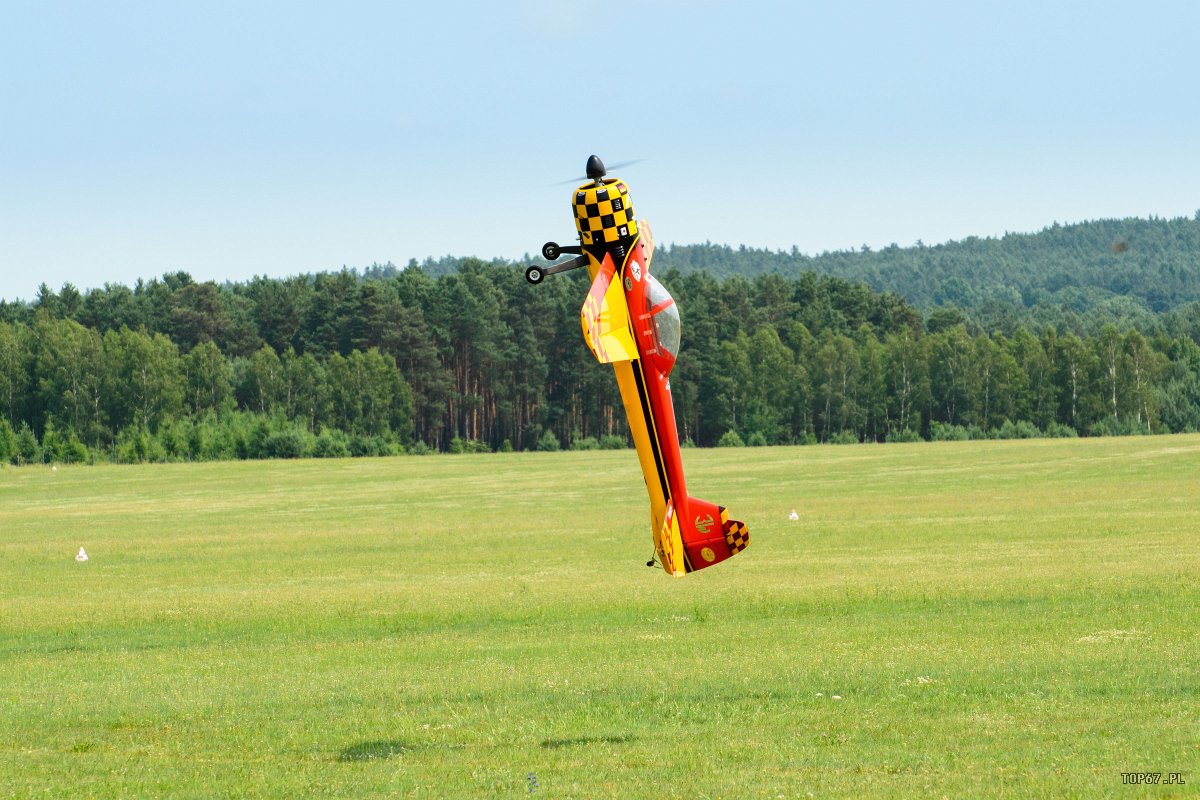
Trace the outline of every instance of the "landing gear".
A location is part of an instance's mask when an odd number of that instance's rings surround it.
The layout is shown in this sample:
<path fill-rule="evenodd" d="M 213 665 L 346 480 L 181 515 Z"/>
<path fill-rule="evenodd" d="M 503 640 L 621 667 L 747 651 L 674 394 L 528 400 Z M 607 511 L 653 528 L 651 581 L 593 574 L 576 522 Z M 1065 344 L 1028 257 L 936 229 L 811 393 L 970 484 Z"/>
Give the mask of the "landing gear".
<path fill-rule="evenodd" d="M 551 241 L 545 243 L 542 248 L 542 256 L 549 261 L 554 261 L 563 254 L 582 255 L 583 251 L 581 246 L 576 245 L 572 246 L 562 246 L 555 242 Z"/>
<path fill-rule="evenodd" d="M 582 246 L 562 246 L 555 242 L 548 242 L 543 245 L 541 252 L 544 258 L 549 261 L 554 261 L 564 254 L 574 254 L 575 258 L 546 267 L 536 266 L 529 266 L 525 273 L 526 280 L 532 284 L 538 284 L 548 275 L 554 274 L 586 266 L 587 258 L 583 253 Z"/>

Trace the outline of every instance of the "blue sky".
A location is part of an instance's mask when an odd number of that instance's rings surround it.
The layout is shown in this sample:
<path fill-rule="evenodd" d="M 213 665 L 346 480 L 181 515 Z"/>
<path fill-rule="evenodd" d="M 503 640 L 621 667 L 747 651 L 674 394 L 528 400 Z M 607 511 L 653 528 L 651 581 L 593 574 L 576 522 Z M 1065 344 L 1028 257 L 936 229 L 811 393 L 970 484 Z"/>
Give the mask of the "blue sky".
<path fill-rule="evenodd" d="M 643 159 L 624 171 L 640 217 L 651 220 L 659 242 L 714 242 L 815 252 L 1038 230 L 1051 223 L 1124 216 L 1192 216 L 1200 207 L 1200 106 L 1196 101 L 1200 5 L 1183 2 L 768 2 L 511 0 L 507 3 L 433 2 L 414 9 L 395 3 L 8 2 L 0 3 L 0 299 L 32 298 L 39 283 L 87 288 L 185 269 L 197 279 L 238 280 L 446 255 L 519 258 L 548 240 L 571 241 L 570 185 L 593 151 L 610 162 Z"/>

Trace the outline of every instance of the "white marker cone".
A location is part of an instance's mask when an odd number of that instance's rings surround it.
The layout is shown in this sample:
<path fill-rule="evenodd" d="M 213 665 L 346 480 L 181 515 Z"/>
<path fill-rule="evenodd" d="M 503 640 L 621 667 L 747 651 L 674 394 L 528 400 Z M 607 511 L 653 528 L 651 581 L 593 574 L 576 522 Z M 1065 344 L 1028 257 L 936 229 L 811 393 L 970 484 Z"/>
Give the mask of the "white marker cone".
<path fill-rule="evenodd" d="M 75 558 L 77 562 L 85 562 L 89 560 L 89 558 L 83 546 L 81 546 Z"/>

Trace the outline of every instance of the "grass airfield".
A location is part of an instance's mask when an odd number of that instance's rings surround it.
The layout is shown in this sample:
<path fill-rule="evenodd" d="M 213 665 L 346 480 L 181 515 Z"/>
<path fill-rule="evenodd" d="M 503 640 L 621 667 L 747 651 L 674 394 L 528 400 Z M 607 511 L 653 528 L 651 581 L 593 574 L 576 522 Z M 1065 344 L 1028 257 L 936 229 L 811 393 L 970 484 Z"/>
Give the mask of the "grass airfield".
<path fill-rule="evenodd" d="M 316 461 L 0 469 L 0 797 L 880 797 L 1167 797 L 1200 794 L 1200 436 L 697 450 L 684 453 L 691 493 L 725 505 L 751 526 L 751 547 L 727 563 L 678 580 L 643 565 L 651 553 L 647 500 L 633 450 Z M 1128 785 L 1121 773 L 1161 773 L 1159 785 Z"/>

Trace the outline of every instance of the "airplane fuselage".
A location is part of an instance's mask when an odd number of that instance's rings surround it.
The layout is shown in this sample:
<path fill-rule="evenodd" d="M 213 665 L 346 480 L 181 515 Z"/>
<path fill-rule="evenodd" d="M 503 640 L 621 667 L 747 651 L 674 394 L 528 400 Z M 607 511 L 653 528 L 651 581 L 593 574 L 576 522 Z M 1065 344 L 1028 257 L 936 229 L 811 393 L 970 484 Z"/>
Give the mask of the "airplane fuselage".
<path fill-rule="evenodd" d="M 599 361 L 613 365 L 648 492 L 656 555 L 669 574 L 680 575 L 722 561 L 747 546 L 748 532 L 741 522 L 729 519 L 724 508 L 688 495 L 683 468 L 669 378 L 679 349 L 679 311 L 667 290 L 650 273 L 654 244 L 648 224 L 635 218 L 626 185 L 615 178 L 578 187 L 574 202 L 576 222 L 592 285 L 580 315 L 585 338 Z"/>

